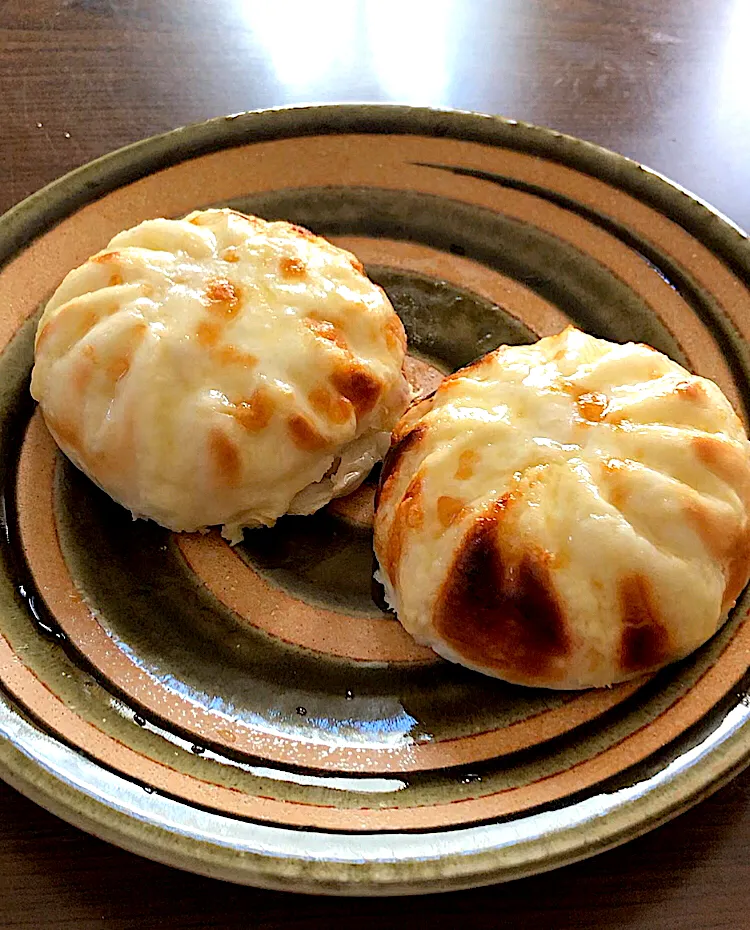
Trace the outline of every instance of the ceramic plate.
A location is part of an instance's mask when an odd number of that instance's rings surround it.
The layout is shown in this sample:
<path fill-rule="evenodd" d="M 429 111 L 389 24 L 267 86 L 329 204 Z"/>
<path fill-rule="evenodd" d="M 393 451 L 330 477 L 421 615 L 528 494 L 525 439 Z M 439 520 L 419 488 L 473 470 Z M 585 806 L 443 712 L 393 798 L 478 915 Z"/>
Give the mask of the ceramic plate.
<path fill-rule="evenodd" d="M 273 530 L 252 531 L 233 549 L 217 535 L 176 535 L 130 517 L 59 456 L 28 394 L 33 335 L 40 308 L 67 271 L 104 246 L 113 233 L 147 218 L 221 205 L 302 224 L 354 251 L 386 290 L 404 322 L 420 372 L 454 370 L 501 343 L 523 343 L 557 331 L 569 320 L 600 337 L 647 342 L 688 367 L 717 381 L 745 418 L 750 408 L 750 251 L 745 235 L 706 206 L 646 168 L 592 145 L 539 128 L 472 114 L 383 106 L 337 106 L 257 112 L 200 124 L 137 144 L 76 171 L 22 203 L 0 220 L 0 462 L 4 493 L 0 575 L 0 770 L 7 781 L 65 819 L 136 852 L 198 872 L 265 887 L 350 894 L 390 894 L 453 889 L 526 875 L 579 859 L 640 834 L 714 790 L 750 760 L 748 597 L 742 599 L 725 627 L 693 657 L 650 677 L 609 689 L 566 694 L 510 686 L 449 665 L 414 643 L 372 597 L 372 486 L 312 517 L 283 519 Z"/>

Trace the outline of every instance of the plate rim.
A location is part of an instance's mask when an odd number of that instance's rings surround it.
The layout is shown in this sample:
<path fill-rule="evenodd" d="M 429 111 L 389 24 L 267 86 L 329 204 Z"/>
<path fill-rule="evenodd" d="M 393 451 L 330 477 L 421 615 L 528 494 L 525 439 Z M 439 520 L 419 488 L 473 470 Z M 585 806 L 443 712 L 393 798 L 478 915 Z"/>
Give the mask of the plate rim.
<path fill-rule="evenodd" d="M 156 826 L 67 783 L 8 739 L 0 742 L 0 777 L 14 789 L 68 823 L 96 837 L 145 858 L 203 876 L 275 891 L 342 896 L 399 896 L 460 891 L 530 877 L 590 858 L 645 834 L 678 816 L 712 795 L 750 765 L 750 714 L 703 758 L 715 771 L 695 787 L 695 765 L 690 765 L 665 784 L 643 792 L 630 803 L 618 806 L 611 814 L 588 821 L 598 827 L 594 839 L 583 825 L 574 825 L 553 836 L 556 848 L 553 855 L 545 848 L 552 835 L 547 834 L 513 845 L 513 850 L 531 853 L 520 863 L 509 867 L 503 861 L 508 848 L 501 846 L 468 854 L 456 853 L 428 860 L 349 863 L 248 853 Z M 13 714 L 38 737 L 53 745 L 55 754 L 79 754 L 29 721 L 0 692 L 0 707 Z M 134 783 L 84 757 L 84 765 L 129 785 Z M 643 809 L 638 818 L 627 819 L 626 808 L 631 814 L 635 808 Z M 193 813 L 195 809 L 177 800 L 167 800 Z M 231 822 L 232 818 L 216 814 L 210 815 Z"/>

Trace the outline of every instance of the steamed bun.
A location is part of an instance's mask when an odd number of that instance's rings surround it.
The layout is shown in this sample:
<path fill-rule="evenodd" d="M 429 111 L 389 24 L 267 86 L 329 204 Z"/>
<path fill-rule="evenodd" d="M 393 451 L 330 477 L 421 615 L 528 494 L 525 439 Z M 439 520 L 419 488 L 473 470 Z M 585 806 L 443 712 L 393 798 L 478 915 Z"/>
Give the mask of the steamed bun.
<path fill-rule="evenodd" d="M 452 661 L 514 683 L 569 689 L 608 685 L 651 671 L 689 654 L 707 640 L 724 621 L 750 576 L 750 444 L 728 400 L 713 382 L 695 376 L 647 345 L 615 345 L 571 328 L 530 346 L 502 347 L 446 379 L 433 396 L 409 409 L 397 428 L 393 446 L 384 465 L 375 522 L 375 546 L 386 594 L 403 625 L 416 639 Z"/>
<path fill-rule="evenodd" d="M 387 450 L 391 430 L 411 396 L 402 369 L 405 352 L 405 331 L 382 289 L 370 282 L 356 257 L 303 229 L 284 222 L 269 222 L 224 209 L 194 212 L 182 220 L 154 219 L 116 235 L 104 250 L 67 275 L 47 305 L 38 327 L 31 390 L 58 445 L 82 471 L 136 516 L 150 518 L 173 530 L 192 531 L 220 523 L 227 538 L 237 542 L 244 527 L 271 525 L 284 513 L 309 513 L 355 488 Z"/>

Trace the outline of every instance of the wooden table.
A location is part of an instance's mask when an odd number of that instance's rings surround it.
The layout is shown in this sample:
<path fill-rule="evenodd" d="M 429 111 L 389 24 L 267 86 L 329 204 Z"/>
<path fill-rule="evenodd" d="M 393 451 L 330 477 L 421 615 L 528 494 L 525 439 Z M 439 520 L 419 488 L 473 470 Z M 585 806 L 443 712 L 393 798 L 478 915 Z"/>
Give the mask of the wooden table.
<path fill-rule="evenodd" d="M 701 195 L 746 228 L 750 228 L 750 99 L 746 80 L 750 45 L 750 1 L 738 0 L 380 0 L 299 2 L 234 0 L 5 0 L 0 6 L 0 209 L 5 209 L 64 172 L 118 146 L 190 121 L 251 108 L 308 101 L 376 100 L 449 106 L 505 114 L 585 137 L 645 162 Z M 571 928 L 750 928 L 750 775 L 746 775 L 676 821 L 620 849 L 557 872 L 504 886 L 431 898 L 342 901 L 277 894 L 230 886 L 147 862 L 79 833 L 0 784 L 0 926 L 29 928 L 282 927 L 385 926 Z"/>

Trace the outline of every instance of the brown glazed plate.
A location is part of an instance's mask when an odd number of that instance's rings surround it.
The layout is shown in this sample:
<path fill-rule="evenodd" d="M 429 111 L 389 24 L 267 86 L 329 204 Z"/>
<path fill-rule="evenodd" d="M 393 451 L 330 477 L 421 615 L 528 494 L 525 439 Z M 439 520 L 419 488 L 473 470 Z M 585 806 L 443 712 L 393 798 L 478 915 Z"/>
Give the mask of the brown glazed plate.
<path fill-rule="evenodd" d="M 113 233 L 146 219 L 220 205 L 299 223 L 352 249 L 387 292 L 405 324 L 414 356 L 441 371 L 454 370 L 501 343 L 523 343 L 558 330 L 568 321 L 607 339 L 644 341 L 720 384 L 746 421 L 750 410 L 750 249 L 745 234 L 685 191 L 626 158 L 548 130 L 475 114 L 372 105 L 279 109 L 214 120 L 141 142 L 77 170 L 15 207 L 0 222 L 0 463 L 3 497 L 0 573 L 0 775 L 31 798 L 83 829 L 154 859 L 227 880 L 289 890 L 351 894 L 396 894 L 447 890 L 523 876 L 580 859 L 641 834 L 707 795 L 750 762 L 749 597 L 743 596 L 725 627 L 696 654 L 654 676 L 597 692 L 563 693 L 514 687 L 452 666 L 415 644 L 372 597 L 371 486 L 311 517 L 283 519 L 273 530 L 251 531 L 233 550 L 216 533 L 182 537 L 129 517 L 58 454 L 28 394 L 33 335 L 40 308 L 67 271 L 104 246 Z"/>

